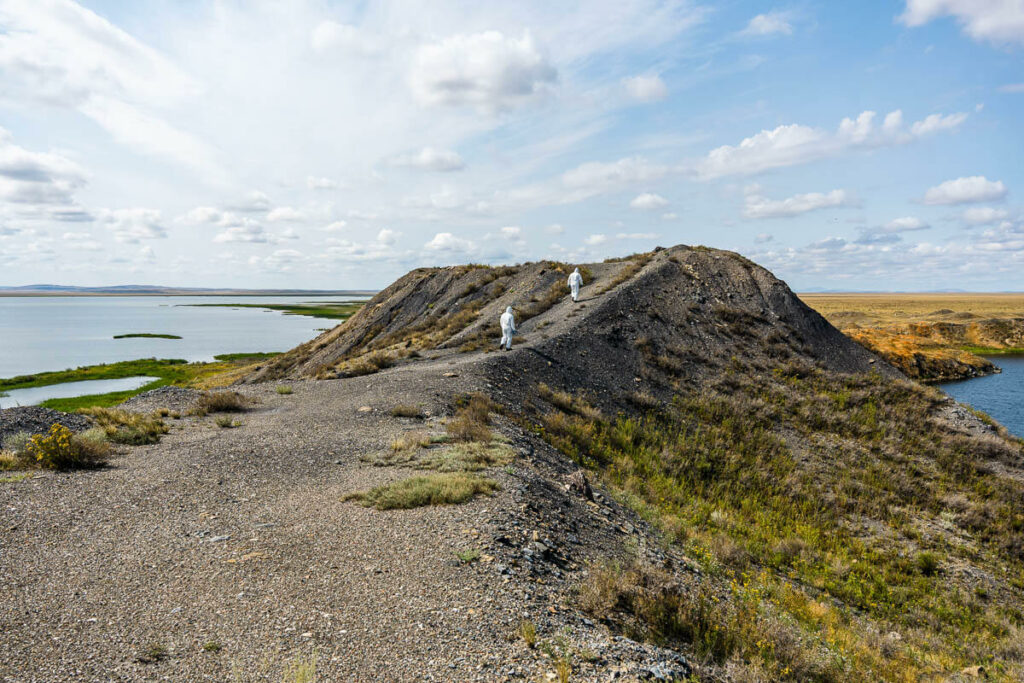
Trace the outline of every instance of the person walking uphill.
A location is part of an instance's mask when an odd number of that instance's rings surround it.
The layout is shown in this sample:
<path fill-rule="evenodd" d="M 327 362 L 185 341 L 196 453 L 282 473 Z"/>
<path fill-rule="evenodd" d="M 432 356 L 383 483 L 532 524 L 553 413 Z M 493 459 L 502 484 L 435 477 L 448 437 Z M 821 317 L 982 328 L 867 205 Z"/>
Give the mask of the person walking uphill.
<path fill-rule="evenodd" d="M 568 285 L 570 289 L 573 302 L 578 302 L 579 290 L 583 283 L 583 279 L 578 267 L 577 267 L 568 279 Z"/>
<path fill-rule="evenodd" d="M 517 333 L 513 310 L 510 305 L 501 316 L 500 321 L 502 336 L 499 346 L 500 349 L 511 350 L 512 342 L 512 337 Z"/>

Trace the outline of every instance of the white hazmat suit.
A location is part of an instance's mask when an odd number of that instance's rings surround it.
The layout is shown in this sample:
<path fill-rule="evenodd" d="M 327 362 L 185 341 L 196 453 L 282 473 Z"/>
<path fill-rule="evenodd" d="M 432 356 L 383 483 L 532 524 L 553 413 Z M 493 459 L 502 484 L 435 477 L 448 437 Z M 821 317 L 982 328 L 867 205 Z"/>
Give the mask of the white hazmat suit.
<path fill-rule="evenodd" d="M 583 279 L 577 267 L 572 274 L 571 273 L 568 279 L 568 285 L 570 289 L 573 302 L 578 302 L 579 290 L 583 283 Z"/>
<path fill-rule="evenodd" d="M 501 316 L 500 321 L 502 336 L 499 347 L 507 350 L 511 350 L 512 338 L 516 333 L 515 321 L 512 307 L 510 305 Z"/>

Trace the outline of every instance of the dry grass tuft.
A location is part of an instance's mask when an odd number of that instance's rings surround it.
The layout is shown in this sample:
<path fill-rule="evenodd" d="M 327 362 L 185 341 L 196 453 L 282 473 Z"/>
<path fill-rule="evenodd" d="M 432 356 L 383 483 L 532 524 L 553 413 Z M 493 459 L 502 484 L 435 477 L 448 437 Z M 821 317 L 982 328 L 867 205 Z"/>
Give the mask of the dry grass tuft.
<path fill-rule="evenodd" d="M 111 408 L 94 407 L 78 411 L 93 418 L 111 442 L 130 445 L 141 445 L 157 443 L 162 435 L 167 433 L 169 429 L 156 413 L 144 415 Z"/>
<path fill-rule="evenodd" d="M 376 487 L 366 492 L 358 492 L 347 495 L 343 499 L 357 502 L 365 507 L 373 507 L 379 510 L 406 509 L 426 506 L 460 504 L 467 502 L 478 495 L 491 495 L 498 487 L 497 482 L 474 475 L 457 472 L 455 473 L 441 473 L 415 477 Z"/>
<path fill-rule="evenodd" d="M 393 417 L 410 418 L 414 418 L 421 419 L 425 417 L 422 409 L 418 406 L 410 404 L 398 404 L 391 409 L 390 413 Z"/>
<path fill-rule="evenodd" d="M 209 413 L 242 412 L 248 409 L 252 400 L 235 391 L 221 391 L 219 392 L 204 392 L 197 402 L 194 411 L 196 415 L 205 415 Z"/>

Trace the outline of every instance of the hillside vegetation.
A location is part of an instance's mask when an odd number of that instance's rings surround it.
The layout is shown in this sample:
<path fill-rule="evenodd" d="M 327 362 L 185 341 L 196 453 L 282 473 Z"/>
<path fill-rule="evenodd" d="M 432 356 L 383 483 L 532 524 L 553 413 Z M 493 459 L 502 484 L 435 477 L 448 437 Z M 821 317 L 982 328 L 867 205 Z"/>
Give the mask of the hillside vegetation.
<path fill-rule="evenodd" d="M 844 336 L 770 273 L 734 253 L 680 246 L 586 267 L 588 287 L 578 305 L 565 301 L 564 279 L 572 266 L 549 262 L 502 268 L 471 266 L 413 271 L 373 299 L 348 322 L 272 362 L 255 377 L 342 377 L 489 351 L 497 336 L 494 321 L 507 304 L 520 310 L 520 353 L 481 355 L 494 398 L 507 415 L 577 464 L 661 531 L 656 542 L 683 554 L 700 573 L 657 566 L 627 552 L 596 552 L 590 577 L 578 586 L 576 606 L 622 633 L 680 650 L 702 663 L 697 678 L 742 681 L 877 681 L 942 680 L 981 673 L 1003 680 L 1019 680 L 1024 669 L 1024 446 L 1000 427 L 961 409 L 938 391 L 913 383 L 869 349 L 916 377 L 934 371 L 913 353 L 895 353 L 862 335 Z M 981 338 L 955 335 L 955 324 L 940 320 L 912 331 L 934 339 L 941 329 L 946 347 Z"/>

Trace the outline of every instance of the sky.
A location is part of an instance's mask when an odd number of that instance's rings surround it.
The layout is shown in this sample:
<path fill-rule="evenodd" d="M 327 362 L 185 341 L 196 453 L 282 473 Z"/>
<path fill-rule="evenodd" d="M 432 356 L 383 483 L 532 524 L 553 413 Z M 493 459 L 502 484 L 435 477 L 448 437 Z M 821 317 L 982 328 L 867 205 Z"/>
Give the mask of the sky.
<path fill-rule="evenodd" d="M 1024 0 L 906 0 L 755 2 L 620 0 L 472 3 L 437 0 L 224 0 L 0 0 L 0 286 L 48 283 L 83 285 L 146 284 L 199 287 L 373 289 L 385 286 L 411 268 L 470 262 L 495 264 L 544 259 L 584 263 L 675 244 L 700 244 L 737 251 L 775 272 L 795 289 L 1024 291 Z"/>

